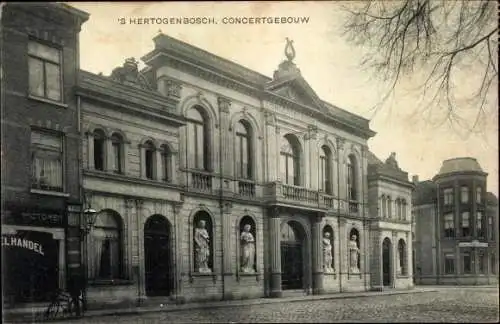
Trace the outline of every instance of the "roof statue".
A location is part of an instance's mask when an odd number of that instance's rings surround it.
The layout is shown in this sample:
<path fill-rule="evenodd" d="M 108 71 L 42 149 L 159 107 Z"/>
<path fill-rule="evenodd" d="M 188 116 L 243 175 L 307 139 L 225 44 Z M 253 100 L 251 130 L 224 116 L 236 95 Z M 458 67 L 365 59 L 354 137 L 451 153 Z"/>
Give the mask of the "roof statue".
<path fill-rule="evenodd" d="M 399 169 L 398 164 L 396 158 L 396 153 L 394 152 L 392 152 L 385 162 L 387 164 L 397 169 Z"/>
<path fill-rule="evenodd" d="M 110 78 L 121 83 L 137 87 L 147 90 L 151 90 L 151 87 L 146 79 L 138 69 L 138 62 L 135 58 L 131 57 L 126 59 L 122 67 L 118 67 L 112 70 Z"/>
<path fill-rule="evenodd" d="M 285 50 L 285 55 L 290 63 L 294 59 L 296 54 L 295 50 L 293 46 L 293 40 L 291 40 L 287 37 L 286 36 L 287 45 L 286 43 Z"/>

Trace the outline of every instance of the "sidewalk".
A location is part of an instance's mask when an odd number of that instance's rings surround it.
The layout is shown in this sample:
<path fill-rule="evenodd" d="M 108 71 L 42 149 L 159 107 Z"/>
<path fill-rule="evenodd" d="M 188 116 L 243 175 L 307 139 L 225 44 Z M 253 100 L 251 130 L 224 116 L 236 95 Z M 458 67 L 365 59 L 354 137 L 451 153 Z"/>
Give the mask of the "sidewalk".
<path fill-rule="evenodd" d="M 220 301 L 192 303 L 180 304 L 182 305 L 172 304 L 134 307 L 119 309 L 116 308 L 112 309 L 90 310 L 85 313 L 84 318 L 107 316 L 120 316 L 134 314 L 134 315 L 155 312 L 170 312 L 186 310 L 213 308 L 233 307 L 250 306 L 266 304 L 283 303 L 318 300 L 357 298 L 377 296 L 385 296 L 403 294 L 410 294 L 437 291 L 436 287 L 416 287 L 410 290 L 406 289 L 402 290 L 393 289 L 384 291 L 353 292 L 339 293 L 320 295 L 312 295 L 277 298 L 264 298 L 240 300 Z M 20 322 L 27 323 L 31 322 L 35 315 L 30 309 L 26 309 L 25 312 L 7 312 L 3 314 L 4 320 L 7 323 Z"/>

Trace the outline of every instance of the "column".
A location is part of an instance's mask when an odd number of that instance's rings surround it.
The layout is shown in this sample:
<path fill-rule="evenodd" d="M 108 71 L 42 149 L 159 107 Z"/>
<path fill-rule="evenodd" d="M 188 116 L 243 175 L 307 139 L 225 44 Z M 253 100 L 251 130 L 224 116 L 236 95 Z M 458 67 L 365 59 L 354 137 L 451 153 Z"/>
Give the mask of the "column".
<path fill-rule="evenodd" d="M 231 203 L 225 200 L 220 207 L 223 209 L 222 222 L 223 240 L 222 244 L 223 248 L 223 271 L 222 275 L 224 276 L 223 295 L 223 299 L 232 299 L 232 289 L 233 285 L 228 282 L 232 279 L 233 272 L 232 274 L 232 245 L 233 241 L 231 236 L 232 232 L 231 219 Z"/>
<path fill-rule="evenodd" d="M 162 164 L 163 164 L 162 157 L 163 152 L 162 152 L 161 148 L 157 147 L 154 153 L 155 157 L 154 179 L 156 180 L 163 181 L 165 175 L 164 174 L 164 168 Z"/>
<path fill-rule="evenodd" d="M 110 137 L 105 138 L 105 145 L 104 143 L 106 153 L 105 156 L 105 171 L 114 171 L 114 154 L 112 142 Z"/>
<path fill-rule="evenodd" d="M 281 261 L 280 238 L 280 219 L 279 208 L 275 207 L 270 210 L 269 221 L 269 238 L 270 242 L 271 270 L 271 288 L 270 297 L 282 297 L 281 282 Z"/>
<path fill-rule="evenodd" d="M 144 259 L 145 261 L 144 254 L 144 232 L 142 229 L 142 225 L 141 216 L 143 213 L 143 200 L 136 200 L 136 216 L 137 228 L 136 226 L 137 232 L 137 238 L 136 245 L 137 243 L 138 261 L 138 278 L 139 276 L 138 292 L 139 300 L 143 299 L 146 295 L 145 288 L 145 268 Z"/>
<path fill-rule="evenodd" d="M 312 179 L 313 175 L 312 174 L 313 172 L 310 166 L 310 162 L 312 153 L 310 148 L 311 144 L 310 138 L 308 134 L 304 137 L 303 157 L 302 158 L 304 163 L 301 165 L 300 170 L 301 178 L 300 183 L 301 187 L 312 188 Z"/>
<path fill-rule="evenodd" d="M 128 266 L 128 271 L 130 279 L 132 279 L 137 286 L 139 282 L 138 273 L 138 261 L 137 246 L 134 246 L 135 241 L 138 234 L 137 231 L 136 216 L 133 211 L 135 203 L 132 199 L 126 199 L 125 202 L 126 213 L 126 217 L 128 221 L 127 231 L 126 235 L 127 255 L 129 260 L 127 264 Z"/>
<path fill-rule="evenodd" d="M 182 223 L 180 217 L 180 212 L 182 208 L 182 204 L 173 203 L 172 207 L 174 215 L 174 234 L 175 238 L 174 239 L 175 263 L 175 278 L 174 276 L 175 283 L 177 299 L 182 299 L 183 290 L 182 279 L 183 266 L 182 247 Z"/>
<path fill-rule="evenodd" d="M 346 200 L 347 198 L 347 180 L 345 172 L 345 167 L 346 169 L 345 162 L 346 162 L 344 158 L 344 147 L 345 139 L 341 138 L 337 138 L 337 149 L 338 177 L 338 182 L 339 186 L 338 191 L 338 198 L 341 199 Z"/>
<path fill-rule="evenodd" d="M 322 213 L 317 213 L 314 217 L 312 227 L 312 249 L 313 271 L 313 294 L 318 295 L 324 293 L 323 284 L 323 279 L 324 275 L 323 270 L 323 259 L 321 227 L 322 221 Z"/>
<path fill-rule="evenodd" d="M 391 272 L 391 285 L 393 289 L 396 285 L 396 283 L 397 275 L 399 267 L 399 263 L 397 262 L 399 258 L 398 255 L 399 251 L 398 246 L 397 232 L 393 230 L 392 235 L 392 247 L 391 268 L 390 266 Z"/>

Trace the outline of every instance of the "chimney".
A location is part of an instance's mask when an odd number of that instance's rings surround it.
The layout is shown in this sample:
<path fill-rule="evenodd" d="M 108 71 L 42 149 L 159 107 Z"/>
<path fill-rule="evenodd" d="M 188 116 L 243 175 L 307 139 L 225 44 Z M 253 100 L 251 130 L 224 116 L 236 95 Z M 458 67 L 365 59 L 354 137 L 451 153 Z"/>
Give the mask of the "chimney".
<path fill-rule="evenodd" d="M 414 184 L 418 184 L 419 180 L 419 176 L 417 175 L 413 175 L 412 177 L 412 181 Z"/>

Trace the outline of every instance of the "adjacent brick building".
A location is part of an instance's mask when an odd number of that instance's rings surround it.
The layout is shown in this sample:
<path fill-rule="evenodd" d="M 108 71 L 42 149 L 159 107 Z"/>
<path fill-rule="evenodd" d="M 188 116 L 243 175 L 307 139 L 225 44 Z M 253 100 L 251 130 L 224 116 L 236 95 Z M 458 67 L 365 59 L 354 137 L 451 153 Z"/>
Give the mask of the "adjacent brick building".
<path fill-rule="evenodd" d="M 70 272 L 80 269 L 80 249 L 78 224 L 75 233 L 68 229 L 68 219 L 74 219 L 78 222 L 79 213 L 72 213 L 81 206 L 80 191 L 80 152 L 79 117 L 74 90 L 79 69 L 79 33 L 81 24 L 88 19 L 88 14 L 63 4 L 34 4 L 7 3 L 2 5 L 1 28 L 1 78 L 2 139 L 1 143 L 2 163 L 2 285 L 5 307 L 14 306 L 21 303 L 47 300 L 49 292 L 57 288 L 64 288 Z"/>
<path fill-rule="evenodd" d="M 415 279 L 417 284 L 493 284 L 498 282 L 498 199 L 491 193 L 486 191 L 487 185 L 487 173 L 483 171 L 475 158 L 466 157 L 445 160 L 438 174 L 430 181 L 418 182 L 418 178 L 414 179 L 416 189 L 413 198 L 413 207 L 415 226 L 415 233 L 414 250 L 416 270 Z"/>

